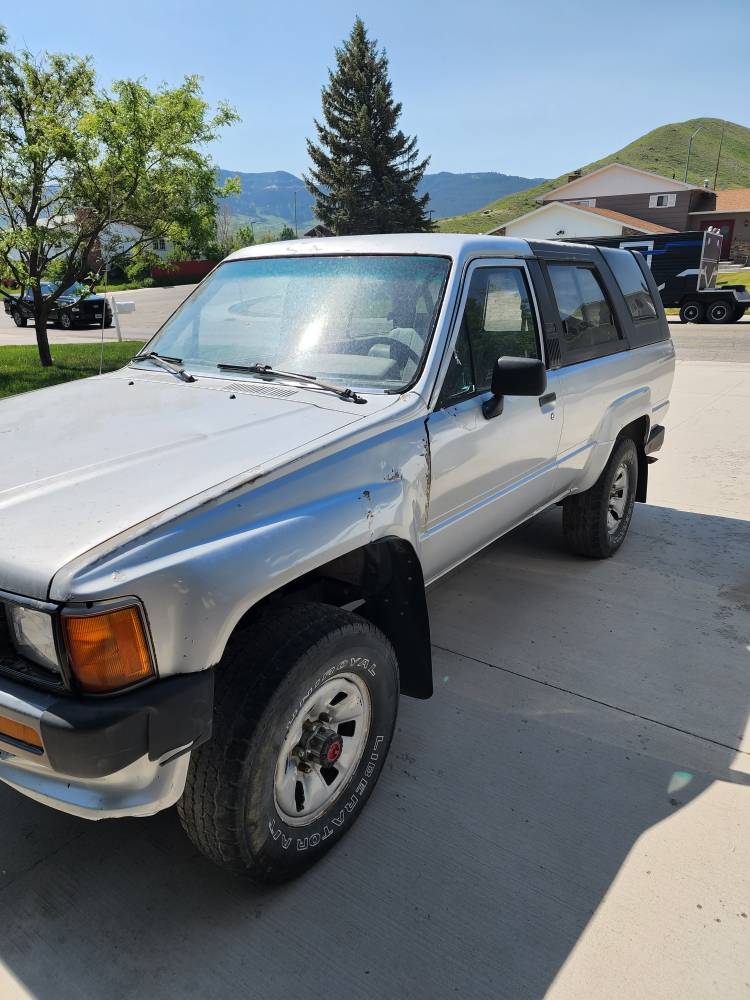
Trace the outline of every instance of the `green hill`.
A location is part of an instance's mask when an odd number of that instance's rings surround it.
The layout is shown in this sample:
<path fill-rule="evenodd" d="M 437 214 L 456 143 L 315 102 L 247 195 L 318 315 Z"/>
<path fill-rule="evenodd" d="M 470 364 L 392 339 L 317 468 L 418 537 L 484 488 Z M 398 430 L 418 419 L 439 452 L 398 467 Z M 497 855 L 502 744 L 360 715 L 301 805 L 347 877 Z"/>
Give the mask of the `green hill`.
<path fill-rule="evenodd" d="M 701 125 L 701 130 L 693 141 L 688 182 L 702 185 L 707 177 L 712 187 L 722 126 L 721 119 L 699 118 L 684 122 L 665 125 L 650 132 L 616 152 L 581 168 L 584 174 L 612 162 L 618 162 L 682 180 L 690 135 Z M 491 203 L 478 211 L 438 220 L 440 231 L 478 233 L 493 229 L 537 207 L 539 196 L 565 183 L 571 170 L 562 176 L 521 192 L 509 195 Z M 717 188 L 750 187 L 750 129 L 727 121 L 719 168 Z"/>

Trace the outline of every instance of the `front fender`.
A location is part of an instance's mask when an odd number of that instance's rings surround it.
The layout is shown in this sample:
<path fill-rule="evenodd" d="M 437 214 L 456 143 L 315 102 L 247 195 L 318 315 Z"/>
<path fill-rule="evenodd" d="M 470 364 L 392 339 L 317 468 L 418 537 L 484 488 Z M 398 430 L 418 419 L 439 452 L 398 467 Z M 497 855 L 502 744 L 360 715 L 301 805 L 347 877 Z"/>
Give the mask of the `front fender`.
<path fill-rule="evenodd" d="M 258 601 L 327 562 L 382 537 L 397 537 L 409 542 L 418 553 L 420 530 L 426 522 L 428 495 L 428 452 L 424 418 L 414 418 L 404 425 L 349 446 L 301 468 L 290 468 L 268 481 L 261 478 L 179 516 L 115 548 L 116 539 L 103 554 L 92 553 L 72 563 L 54 577 L 52 598 L 73 604 L 125 596 L 139 596 L 148 614 L 160 675 L 200 670 L 217 663 L 236 624 Z"/>

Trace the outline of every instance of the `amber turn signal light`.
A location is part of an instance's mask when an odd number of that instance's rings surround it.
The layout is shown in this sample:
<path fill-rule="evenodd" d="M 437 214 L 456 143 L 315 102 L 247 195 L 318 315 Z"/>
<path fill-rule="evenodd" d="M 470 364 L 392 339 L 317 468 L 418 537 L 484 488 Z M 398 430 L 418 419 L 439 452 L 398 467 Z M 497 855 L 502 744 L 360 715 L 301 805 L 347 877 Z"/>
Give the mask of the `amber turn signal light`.
<path fill-rule="evenodd" d="M 7 737 L 38 749 L 43 749 L 42 741 L 36 731 L 30 727 L 4 717 L 0 717 L 0 738 Z"/>
<path fill-rule="evenodd" d="M 133 685 L 154 676 L 154 669 L 139 610 L 135 607 L 126 607 L 102 613 L 82 616 L 65 615 L 63 619 L 67 650 L 73 672 L 83 691 L 91 693 L 104 693 Z"/>

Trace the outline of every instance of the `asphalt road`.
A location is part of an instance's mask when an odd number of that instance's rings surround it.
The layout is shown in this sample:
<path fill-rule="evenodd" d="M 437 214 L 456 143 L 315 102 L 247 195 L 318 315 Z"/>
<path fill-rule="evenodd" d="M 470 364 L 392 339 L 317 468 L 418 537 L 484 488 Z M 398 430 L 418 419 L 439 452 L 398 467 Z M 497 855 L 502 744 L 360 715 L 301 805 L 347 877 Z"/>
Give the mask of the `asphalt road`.
<path fill-rule="evenodd" d="M 534 1000 L 546 995 L 557 1000 L 748 997 L 750 964 L 750 369 L 726 345 L 719 361 L 679 360 L 664 453 L 651 469 L 650 502 L 636 509 L 629 539 L 615 559 L 597 563 L 569 556 L 562 545 L 557 508 L 483 551 L 430 594 L 437 692 L 428 703 L 404 699 L 389 763 L 365 814 L 342 845 L 304 879 L 276 890 L 258 890 L 211 867 L 186 842 L 173 810 L 148 820 L 89 823 L 49 811 L 0 785 L 0 996 L 151 998 L 195 997 L 277 1000 L 302 997 Z"/>
<path fill-rule="evenodd" d="M 195 286 L 190 284 L 160 288 L 141 289 L 114 293 L 114 301 L 133 302 L 136 307 L 134 312 L 121 315 L 120 320 L 123 339 L 148 340 Z M 21 329 L 16 327 L 10 317 L 1 308 L 0 313 L 0 345 L 35 344 L 35 334 L 31 325 Z M 101 340 L 102 332 L 99 328 L 78 329 L 69 333 L 49 326 L 50 343 L 82 343 Z M 105 340 L 110 341 L 116 339 L 116 330 L 114 326 L 104 331 Z"/>

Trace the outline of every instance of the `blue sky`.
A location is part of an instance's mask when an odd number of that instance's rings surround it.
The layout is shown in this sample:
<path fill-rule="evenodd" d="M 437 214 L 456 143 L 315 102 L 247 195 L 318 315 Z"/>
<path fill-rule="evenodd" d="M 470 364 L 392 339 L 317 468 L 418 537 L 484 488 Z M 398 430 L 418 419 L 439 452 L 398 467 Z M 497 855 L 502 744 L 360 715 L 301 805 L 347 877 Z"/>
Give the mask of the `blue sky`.
<path fill-rule="evenodd" d="M 102 83 L 121 76 L 144 76 L 151 84 L 176 82 L 186 73 L 200 73 L 208 100 L 227 99 L 239 110 L 243 122 L 227 131 L 211 152 L 220 166 L 243 171 L 286 169 L 299 174 L 307 165 L 305 139 L 320 108 L 320 91 L 337 44 L 348 34 L 356 12 L 388 52 L 396 96 L 404 103 L 403 128 L 418 135 L 422 153 L 432 155 L 430 170 L 473 171 L 494 170 L 528 176 L 554 176 L 603 156 L 660 124 L 701 116 L 722 117 L 750 126 L 750 101 L 747 90 L 750 2 L 746 0 L 566 0 L 360 0 L 355 4 L 325 0 L 280 3 L 228 0 L 213 4 L 191 0 L 129 0 L 121 4 L 36 0 L 33 5 L 14 4 L 0 14 L 15 46 L 93 54 Z"/>

